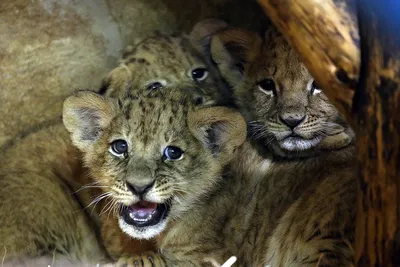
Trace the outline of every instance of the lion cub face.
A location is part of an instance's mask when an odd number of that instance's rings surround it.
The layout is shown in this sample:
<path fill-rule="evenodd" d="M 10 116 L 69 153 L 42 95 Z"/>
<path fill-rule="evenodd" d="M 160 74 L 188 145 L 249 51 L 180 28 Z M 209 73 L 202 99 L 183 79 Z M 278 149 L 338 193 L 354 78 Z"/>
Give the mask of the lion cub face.
<path fill-rule="evenodd" d="M 150 91 L 168 90 L 168 88 L 183 87 L 195 94 L 206 97 L 205 101 L 213 100 L 220 102 L 226 102 L 227 89 L 219 77 L 217 69 L 205 59 L 204 53 L 209 45 L 210 40 L 209 36 L 222 28 L 226 27 L 226 23 L 214 23 L 212 27 L 206 27 L 208 23 L 207 20 L 197 24 L 189 35 L 170 35 L 158 34 L 154 36 L 146 38 L 127 47 L 123 51 L 119 66 L 110 72 L 107 78 L 104 79 L 101 92 L 113 97 L 120 95 L 125 92 L 129 88 L 134 88 L 135 94 Z"/>
<path fill-rule="evenodd" d="M 143 239 L 152 238 L 162 232 L 170 219 L 178 219 L 215 188 L 219 180 L 222 167 L 228 162 L 233 150 L 245 141 L 246 135 L 246 123 L 239 113 L 222 107 L 210 107 L 201 109 L 194 106 L 188 96 L 177 97 L 163 95 L 148 97 L 143 96 L 121 100 L 106 98 L 92 92 L 82 91 L 68 98 L 64 104 L 63 118 L 65 126 L 71 134 L 72 141 L 84 154 L 84 162 L 89 168 L 92 176 L 104 190 L 102 197 L 111 197 L 109 210 L 117 212 L 121 229 L 132 237 Z"/>
<path fill-rule="evenodd" d="M 282 155 L 297 154 L 301 152 L 305 153 L 323 145 L 334 147 L 333 140 L 343 143 L 341 139 L 346 138 L 344 144 L 349 144 L 352 136 L 343 133 L 348 129 L 337 110 L 329 101 L 315 82 L 297 54 L 276 30 L 272 30 L 266 33 L 263 41 L 257 34 L 237 29 L 230 29 L 216 35 L 213 39 L 211 45 L 211 51 L 213 59 L 217 63 L 221 73 L 232 87 L 234 92 L 236 102 L 245 116 L 253 138 L 260 139 L 277 153 Z M 339 138 L 330 138 L 334 136 Z"/>

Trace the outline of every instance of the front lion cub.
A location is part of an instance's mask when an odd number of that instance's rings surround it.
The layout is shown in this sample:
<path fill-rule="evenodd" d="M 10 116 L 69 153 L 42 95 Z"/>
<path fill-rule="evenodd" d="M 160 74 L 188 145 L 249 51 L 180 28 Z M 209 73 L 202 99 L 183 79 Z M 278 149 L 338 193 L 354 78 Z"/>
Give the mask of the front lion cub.
<path fill-rule="evenodd" d="M 226 197 L 220 196 L 219 192 L 224 181 L 222 173 L 236 150 L 246 140 L 246 125 L 242 116 L 237 112 L 225 107 L 217 107 L 197 108 L 190 97 L 172 91 L 149 96 L 142 96 L 121 100 L 104 97 L 89 91 L 76 93 L 64 102 L 63 121 L 71 136 L 72 142 L 83 152 L 83 160 L 89 171 L 91 177 L 97 180 L 104 193 L 112 198 L 112 208 L 118 211 L 118 219 L 121 229 L 132 237 L 140 239 L 149 239 L 158 236 L 168 228 L 165 241 L 172 235 L 178 234 L 178 240 L 183 242 L 185 247 L 180 253 L 197 248 L 201 251 L 200 258 L 184 258 L 177 266 L 188 265 L 187 260 L 196 263 L 202 262 L 204 253 L 201 247 L 206 240 L 215 236 L 215 225 L 226 216 L 227 200 L 231 198 L 229 192 L 222 192 Z M 156 262 L 156 266 L 163 264 L 165 259 L 151 252 L 149 257 L 145 257 L 139 262 L 148 264 Z M 237 191 L 238 184 L 233 183 L 232 190 Z M 176 266 L 173 258 L 168 266 Z"/>

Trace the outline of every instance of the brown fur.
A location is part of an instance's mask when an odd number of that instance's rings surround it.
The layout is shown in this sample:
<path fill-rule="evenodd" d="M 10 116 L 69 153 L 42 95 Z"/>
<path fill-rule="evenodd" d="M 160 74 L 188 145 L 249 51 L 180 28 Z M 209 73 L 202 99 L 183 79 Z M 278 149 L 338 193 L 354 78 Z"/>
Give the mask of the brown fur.
<path fill-rule="evenodd" d="M 279 156 L 280 160 L 275 160 L 268 179 L 273 181 L 275 176 L 275 167 L 286 169 L 278 171 L 280 183 L 286 175 L 293 175 L 297 179 L 287 180 L 288 184 L 280 189 L 280 194 L 287 199 L 298 199 L 282 209 L 277 205 L 270 206 L 277 214 L 281 213 L 280 222 L 271 233 L 267 259 L 272 266 L 314 266 L 321 254 L 320 265 L 337 266 L 349 265 L 352 261 L 352 244 L 354 240 L 354 206 L 356 185 L 354 149 L 352 145 L 354 137 L 353 131 L 343 120 L 337 110 L 322 92 L 313 94 L 309 85 L 314 81 L 298 56 L 276 29 L 272 28 L 265 33 L 263 39 L 254 33 L 239 29 L 230 29 L 215 36 L 212 41 L 211 48 L 212 57 L 217 63 L 221 73 L 232 86 L 236 102 L 249 124 L 250 136 L 258 147 L 269 153 Z M 291 130 L 283 120 L 287 118 L 301 118 L 305 117 L 293 130 L 299 137 L 297 141 L 285 144 L 285 137 Z M 275 88 L 269 91 L 262 88 L 264 79 L 274 80 Z M 304 186 L 297 183 L 303 180 Z M 291 187 L 298 188 L 292 192 Z"/>
<path fill-rule="evenodd" d="M 271 28 L 265 35 L 263 40 L 257 34 L 238 29 L 230 29 L 214 37 L 212 43 L 212 57 L 217 63 L 221 73 L 232 87 L 236 102 L 249 124 L 252 139 L 257 139 L 275 153 L 285 157 L 297 157 L 302 155 L 307 156 L 314 154 L 320 149 L 329 149 L 340 140 L 344 141 L 344 145 L 348 145 L 354 136 L 353 132 L 344 121 L 334 106 L 322 92 L 320 88 L 316 88 L 314 94 L 310 91 L 313 80 L 312 76 L 305 67 L 297 54 L 286 42 L 276 29 Z M 303 144 L 285 144 L 284 140 L 290 129 L 283 120 L 290 118 L 301 118 L 305 118 L 295 129 L 295 133 L 304 139 Z M 273 90 L 269 91 L 262 90 L 263 82 L 267 79 L 272 80 L 275 85 Z"/>

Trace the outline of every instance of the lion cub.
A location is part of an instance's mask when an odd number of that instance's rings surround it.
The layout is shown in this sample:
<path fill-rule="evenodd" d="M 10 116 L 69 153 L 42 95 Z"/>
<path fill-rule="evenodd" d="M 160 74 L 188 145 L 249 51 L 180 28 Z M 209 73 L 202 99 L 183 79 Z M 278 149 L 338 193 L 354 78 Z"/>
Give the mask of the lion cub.
<path fill-rule="evenodd" d="M 192 233 L 204 227 L 206 233 L 214 228 L 210 221 L 204 224 L 204 207 L 210 205 L 211 210 L 215 211 L 215 204 L 225 202 L 219 200 L 218 191 L 224 179 L 221 173 L 232 157 L 233 153 L 246 139 L 246 125 L 242 115 L 225 107 L 197 107 L 191 97 L 179 91 L 167 91 L 146 97 L 142 94 L 126 99 L 115 99 L 101 96 L 89 91 L 82 91 L 68 98 L 64 104 L 63 120 L 66 127 L 71 134 L 72 143 L 83 152 L 83 160 L 91 175 L 98 183 L 106 194 L 112 198 L 112 209 L 118 210 L 119 227 L 134 238 L 143 239 L 155 238 L 168 227 L 167 234 L 173 234 L 175 225 L 189 224 L 188 233 L 182 233 L 177 240 L 183 241 L 186 249 L 194 248 L 190 244 L 199 245 L 195 234 L 191 240 Z M 150 253 L 141 263 L 160 265 L 163 261 L 156 254 Z M 202 238 L 209 238 L 205 233 Z M 221 217 L 215 213 L 215 218 Z M 185 258 L 182 263 L 187 263 Z"/>
<path fill-rule="evenodd" d="M 214 36 L 211 45 L 211 54 L 221 73 L 231 86 L 235 101 L 248 123 L 250 137 L 257 148 L 268 155 L 272 153 L 273 161 L 269 179 L 274 180 L 275 168 L 287 168 L 282 175 L 291 177 L 283 187 L 275 186 L 275 190 L 280 191 L 282 197 L 293 200 L 289 206 L 282 205 L 268 206 L 275 210 L 271 214 L 281 214 L 279 221 L 270 233 L 267 259 L 270 266 L 313 266 L 318 262 L 320 266 L 347 266 L 351 264 L 353 256 L 352 245 L 354 241 L 355 199 L 356 188 L 354 148 L 353 146 L 354 136 L 353 132 L 315 82 L 297 54 L 275 28 L 270 28 L 261 39 L 257 34 L 240 29 L 229 29 Z M 300 181 L 314 186 L 297 185 L 297 191 L 292 191 Z"/>

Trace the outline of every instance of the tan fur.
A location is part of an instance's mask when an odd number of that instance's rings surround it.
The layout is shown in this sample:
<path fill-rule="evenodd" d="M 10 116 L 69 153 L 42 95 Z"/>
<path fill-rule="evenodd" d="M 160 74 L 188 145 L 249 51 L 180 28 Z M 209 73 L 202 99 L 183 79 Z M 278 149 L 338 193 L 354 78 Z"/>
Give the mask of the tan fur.
<path fill-rule="evenodd" d="M 21 211 L 4 220 L 6 223 L 0 229 L 2 238 L 0 245 L 7 248 L 6 260 L 25 255 L 34 257 L 41 253 L 53 253 L 54 249 L 62 254 L 71 254 L 71 259 L 79 260 L 86 257 L 90 260 L 104 260 L 106 256 L 92 230 L 87 228 L 94 228 L 95 232 L 100 230 L 106 250 L 113 259 L 122 255 L 154 250 L 154 241 L 136 240 L 122 233 L 114 217 L 105 212 L 109 203 L 105 199 L 91 203 L 100 193 L 92 188 L 97 186 L 82 166 L 79 153 L 72 147 L 63 125 L 57 120 L 45 123 L 20 136 L 5 146 L 4 165 L 0 170 L 2 187 L 2 202 L 0 209 L 2 215 L 8 214 L 16 207 L 29 211 L 29 215 Z M 176 90 L 175 84 L 180 84 L 189 93 L 195 91 L 196 97 L 207 97 L 206 102 L 213 99 L 206 93 L 202 93 L 202 88 L 212 89 L 211 94 L 220 92 L 216 88 L 217 81 L 211 72 L 206 79 L 198 83 L 188 76 L 193 67 L 205 67 L 207 63 L 201 57 L 200 50 L 211 33 L 199 24 L 190 36 L 160 36 L 143 40 L 137 47 L 124 55 L 126 60 L 139 59 L 135 62 L 125 62 L 123 58 L 120 68 L 129 68 L 123 71 L 115 70 L 108 76 L 104 94 L 127 100 L 137 93 L 148 94 L 158 94 L 143 89 L 142 84 L 153 79 L 166 79 L 168 82 L 162 90 Z M 51 212 L 54 216 L 52 224 L 48 225 L 46 216 L 26 227 L 24 217 L 29 221 L 46 212 Z M 38 200 L 33 201 L 37 190 L 43 188 L 54 188 L 51 193 L 45 193 L 39 196 Z M 106 111 L 101 117 L 104 125 L 109 119 L 104 115 L 112 112 L 106 107 L 101 107 Z M 91 204 L 97 209 L 81 210 Z M 127 70 L 138 75 L 126 77 Z M 17 238 L 15 231 L 28 238 Z M 72 193 L 82 187 L 78 194 L 74 198 Z M 30 181 L 26 188 L 18 185 Z M 75 121 L 64 121 L 68 125 L 76 123 Z M 88 235 L 87 242 L 81 239 L 84 235 Z M 118 85 L 121 90 L 115 92 L 114 87 Z M 33 199 L 25 206 L 26 199 Z M 46 209 L 42 202 L 51 206 Z M 54 204 L 49 201 L 50 197 L 55 200 Z M 65 207 L 62 209 L 53 210 L 59 206 Z M 95 221 L 97 225 L 91 225 L 91 221 Z M 158 54 L 158 58 L 154 57 L 153 52 Z M 22 224 L 15 224 L 16 220 Z"/>
<path fill-rule="evenodd" d="M 4 256 L 6 261 L 22 257 L 35 257 L 44 254 L 64 254 L 74 261 L 85 259 L 94 262 L 104 261 L 106 256 L 96 237 L 95 228 L 96 221 L 91 219 L 89 210 L 84 210 L 84 201 L 91 201 L 88 195 L 74 194 L 78 189 L 90 181 L 86 181 L 86 171 L 80 162 L 78 151 L 73 147 L 66 131 L 62 124 L 54 124 L 30 135 L 8 150 L 1 156 L 2 166 L 0 173 L 0 219 L 2 223 L 0 229 L 0 255 Z"/>
<path fill-rule="evenodd" d="M 152 190 L 148 193 L 150 200 L 162 202 L 168 199 L 173 204 L 170 213 L 171 220 L 180 216 L 206 195 L 215 185 L 220 178 L 214 176 L 221 171 L 222 165 L 218 162 L 229 161 L 232 153 L 245 140 L 245 122 L 239 114 L 226 108 L 211 108 L 194 112 L 194 106 L 189 104 L 185 97 L 181 98 L 172 97 L 178 92 L 171 91 L 156 97 L 147 97 L 139 96 L 134 99 L 127 99 L 121 103 L 110 99 L 106 99 L 92 93 L 80 93 L 67 99 L 64 105 L 64 122 L 67 129 L 71 132 L 73 143 L 84 152 L 84 164 L 89 167 L 91 176 L 95 177 L 101 187 L 107 192 L 111 193 L 112 205 L 111 210 L 117 210 L 117 204 L 129 205 L 139 199 L 128 190 L 127 183 L 140 184 L 149 183 L 149 173 L 153 173 L 157 178 Z M 125 139 L 132 148 L 123 169 L 119 165 L 120 159 L 116 159 L 109 151 L 109 145 L 112 139 Z M 180 161 L 177 165 L 166 162 L 159 162 L 162 157 L 162 150 L 167 144 L 179 146 L 184 149 L 185 160 Z M 204 131 L 212 125 L 215 132 L 215 143 L 209 143 L 213 140 Z M 122 229 L 130 234 L 131 230 L 126 224 Z M 210 118 L 206 122 L 200 119 L 206 116 Z M 92 129 L 102 129 L 99 131 L 92 131 Z M 111 121 L 103 118 L 113 118 Z M 215 152 L 214 145 L 218 148 Z M 191 181 L 185 181 L 190 177 Z"/>

